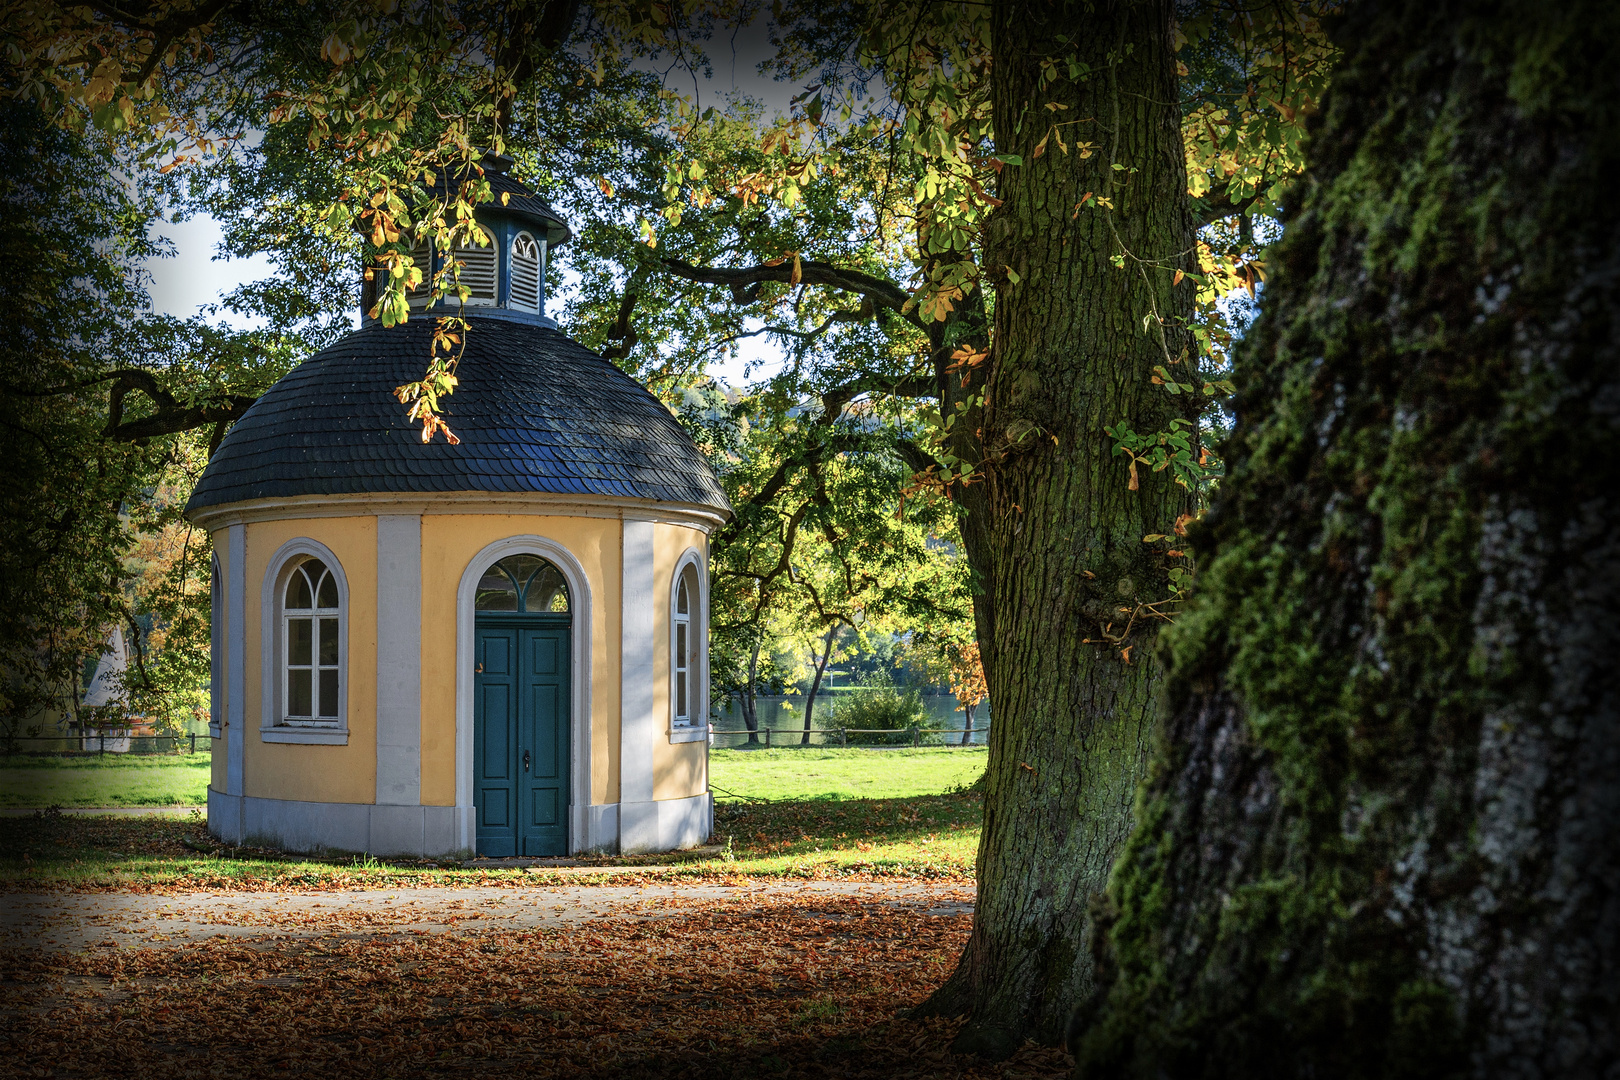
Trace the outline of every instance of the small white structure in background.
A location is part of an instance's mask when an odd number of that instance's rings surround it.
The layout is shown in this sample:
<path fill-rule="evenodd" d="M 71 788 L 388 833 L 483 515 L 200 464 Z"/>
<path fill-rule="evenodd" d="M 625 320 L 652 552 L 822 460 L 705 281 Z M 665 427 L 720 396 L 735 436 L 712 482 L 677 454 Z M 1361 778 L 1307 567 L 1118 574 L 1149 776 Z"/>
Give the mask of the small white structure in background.
<path fill-rule="evenodd" d="M 121 628 L 115 625 L 109 634 L 107 650 L 102 655 L 80 703 L 82 709 L 100 709 L 115 708 L 128 720 L 126 701 L 120 681 L 128 665 L 128 647 Z M 81 735 L 81 750 L 113 753 L 128 753 L 132 747 L 132 739 L 138 732 L 131 726 L 102 728 L 92 733 L 86 728 Z"/>

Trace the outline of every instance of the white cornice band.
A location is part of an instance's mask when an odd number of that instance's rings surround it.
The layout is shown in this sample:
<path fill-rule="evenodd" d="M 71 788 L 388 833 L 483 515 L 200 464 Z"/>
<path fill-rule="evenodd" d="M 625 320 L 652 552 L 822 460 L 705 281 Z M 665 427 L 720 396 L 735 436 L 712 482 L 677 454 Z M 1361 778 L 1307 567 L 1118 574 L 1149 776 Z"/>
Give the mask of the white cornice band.
<path fill-rule="evenodd" d="M 664 523 L 701 529 L 707 535 L 730 518 L 729 513 L 697 504 L 666 503 L 612 496 L 536 493 L 467 491 L 437 494 L 401 493 L 366 493 L 257 499 L 205 507 L 187 513 L 190 522 L 210 532 L 232 525 L 261 521 L 344 516 L 489 514 L 518 514 L 569 517 L 589 517 Z"/>

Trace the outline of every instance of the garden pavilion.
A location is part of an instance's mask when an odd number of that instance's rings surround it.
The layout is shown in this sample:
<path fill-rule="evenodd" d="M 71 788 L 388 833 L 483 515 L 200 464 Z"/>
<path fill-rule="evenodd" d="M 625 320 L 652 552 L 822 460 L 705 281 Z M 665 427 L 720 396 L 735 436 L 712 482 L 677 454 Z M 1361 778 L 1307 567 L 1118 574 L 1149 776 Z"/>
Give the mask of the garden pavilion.
<path fill-rule="evenodd" d="M 571 234 L 535 193 L 506 174 L 504 158 L 484 160 L 497 199 L 478 211 L 491 245 L 456 251 L 471 298 L 429 309 L 425 294 L 413 300 L 414 318 L 388 329 L 372 320 L 281 378 L 226 434 L 185 510 L 213 539 L 213 773 L 207 801 L 209 829 L 227 842 L 393 855 L 529 856 L 674 850 L 702 843 L 712 826 L 707 770 L 708 537 L 731 513 L 709 464 L 664 405 L 613 365 L 558 331 L 546 312 L 546 257 Z M 423 440 L 392 391 L 423 375 L 436 318 L 458 312 L 470 320 L 457 388 L 443 411 L 460 444 Z M 420 266 L 437 255 L 424 245 L 415 252 Z"/>

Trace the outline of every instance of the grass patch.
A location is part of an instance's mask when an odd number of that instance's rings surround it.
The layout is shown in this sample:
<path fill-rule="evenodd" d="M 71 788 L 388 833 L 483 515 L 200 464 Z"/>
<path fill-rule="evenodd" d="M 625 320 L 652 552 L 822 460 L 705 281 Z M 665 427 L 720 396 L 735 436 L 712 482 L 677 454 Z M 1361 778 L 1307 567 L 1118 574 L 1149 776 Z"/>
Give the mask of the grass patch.
<path fill-rule="evenodd" d="M 714 839 L 729 846 L 719 857 L 676 863 L 650 858 L 587 860 L 618 872 L 574 876 L 575 882 L 617 883 L 699 877 L 913 877 L 971 879 L 982 817 L 981 797 L 970 787 L 985 766 L 983 751 L 919 750 L 875 751 L 812 748 L 804 750 L 714 751 L 714 783 L 768 802 L 718 798 Z M 105 817 L 46 814 L 0 820 L 0 886 L 12 889 L 51 888 L 298 890 L 551 882 L 571 871 L 466 869 L 425 860 L 381 860 L 345 854 L 322 858 L 249 848 L 223 848 L 207 834 L 204 819 Z"/>
<path fill-rule="evenodd" d="M 815 747 L 749 750 L 717 749 L 710 751 L 710 777 L 718 801 L 731 797 L 718 789 L 743 797 L 773 801 L 813 799 L 885 799 L 937 794 L 971 785 L 984 773 L 987 757 L 985 748 L 846 749 Z"/>
<path fill-rule="evenodd" d="M 0 807 L 52 806 L 75 807 L 204 805 L 211 772 L 211 754 L 162 755 L 10 756 L 0 759 Z"/>

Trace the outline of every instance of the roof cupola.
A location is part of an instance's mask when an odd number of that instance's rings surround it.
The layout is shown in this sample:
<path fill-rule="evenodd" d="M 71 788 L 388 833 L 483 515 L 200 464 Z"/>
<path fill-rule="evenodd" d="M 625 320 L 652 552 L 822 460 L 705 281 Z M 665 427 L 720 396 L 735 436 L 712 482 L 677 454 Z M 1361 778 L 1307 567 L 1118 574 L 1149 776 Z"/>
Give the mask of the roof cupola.
<path fill-rule="evenodd" d="M 557 324 L 546 314 L 546 282 L 549 254 L 572 237 L 570 227 L 534 191 L 508 174 L 514 160 L 505 155 L 487 154 L 480 163 L 495 199 L 478 207 L 474 216 L 488 243 L 463 245 L 445 254 L 424 238 L 416 244 L 411 256 L 424 275 L 422 285 L 407 295 L 412 313 L 475 314 L 553 328 Z M 469 292 L 464 302 L 459 295 L 449 295 L 430 305 L 432 275 L 444 266 L 447 255 L 460 262 L 460 284 Z M 370 281 L 363 285 L 362 326 L 373 322 L 367 315 L 376 301 Z"/>

